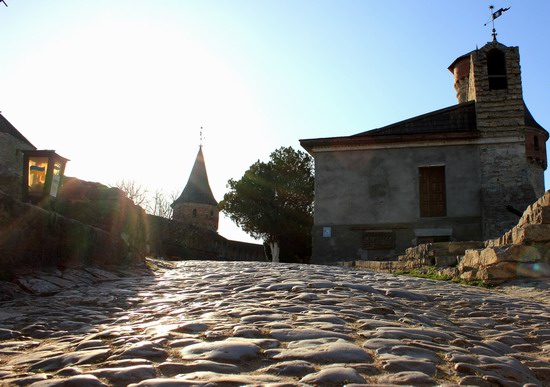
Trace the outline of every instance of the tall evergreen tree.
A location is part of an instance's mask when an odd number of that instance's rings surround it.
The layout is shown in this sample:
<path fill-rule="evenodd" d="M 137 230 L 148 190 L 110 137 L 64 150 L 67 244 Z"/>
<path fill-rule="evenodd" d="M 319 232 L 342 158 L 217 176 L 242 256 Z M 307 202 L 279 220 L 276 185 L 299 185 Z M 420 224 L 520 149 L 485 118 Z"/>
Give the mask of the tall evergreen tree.
<path fill-rule="evenodd" d="M 248 234 L 255 238 L 261 239 L 270 246 L 272 261 L 301 262 L 308 262 L 311 254 L 311 229 L 313 222 L 313 207 L 314 185 L 313 159 L 306 153 L 295 150 L 291 147 L 281 147 L 272 153 L 268 162 L 257 161 L 248 169 L 240 180 L 229 179 L 227 186 L 230 190 L 224 197 L 220 205 L 221 210 L 225 213 Z"/>

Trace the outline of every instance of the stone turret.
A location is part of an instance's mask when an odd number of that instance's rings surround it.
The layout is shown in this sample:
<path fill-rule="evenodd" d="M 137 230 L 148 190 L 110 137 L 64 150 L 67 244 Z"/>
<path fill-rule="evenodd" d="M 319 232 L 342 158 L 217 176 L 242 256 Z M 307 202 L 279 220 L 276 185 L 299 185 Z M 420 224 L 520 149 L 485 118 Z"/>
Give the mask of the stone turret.
<path fill-rule="evenodd" d="M 454 75 L 454 86 L 458 103 L 462 103 L 467 102 L 474 99 L 469 95 L 470 64 L 471 58 L 471 52 L 456 59 L 448 68 Z"/>
<path fill-rule="evenodd" d="M 214 231 L 217 231 L 218 227 L 219 215 L 218 204 L 214 197 L 209 184 L 204 158 L 201 145 L 199 150 L 187 184 L 179 197 L 172 203 L 173 213 L 173 220 Z"/>
<path fill-rule="evenodd" d="M 495 41 L 458 58 L 448 67 L 454 75 L 454 85 L 459 103 L 475 101 L 477 128 L 480 132 L 481 190 L 483 221 L 483 235 L 485 239 L 495 238 L 504 230 L 513 227 L 517 221 L 517 216 L 506 210 L 507 206 L 522 212 L 544 192 L 544 171 L 546 167 L 546 142 L 549 134 L 536 122 L 527 108 L 523 99 L 519 53 L 518 47 L 508 47 Z"/>

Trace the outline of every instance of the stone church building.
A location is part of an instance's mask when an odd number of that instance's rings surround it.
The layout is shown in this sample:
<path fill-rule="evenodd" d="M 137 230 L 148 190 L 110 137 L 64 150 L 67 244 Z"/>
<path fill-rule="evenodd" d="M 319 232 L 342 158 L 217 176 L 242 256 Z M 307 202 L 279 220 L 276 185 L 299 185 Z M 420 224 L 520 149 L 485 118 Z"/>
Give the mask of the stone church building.
<path fill-rule="evenodd" d="M 359 260 L 382 260 L 402 254 L 407 247 L 428 242 L 482 240 L 497 237 L 515 225 L 524 209 L 544 193 L 544 171 L 547 166 L 546 151 L 547 131 L 536 122 L 523 101 L 519 53 L 518 47 L 508 47 L 494 40 L 482 47 L 459 57 L 452 62 L 448 69 L 453 75 L 458 104 L 376 129 L 342 137 L 304 139 L 299 142 L 315 159 L 315 207 L 313 233 L 313 263 Z"/>

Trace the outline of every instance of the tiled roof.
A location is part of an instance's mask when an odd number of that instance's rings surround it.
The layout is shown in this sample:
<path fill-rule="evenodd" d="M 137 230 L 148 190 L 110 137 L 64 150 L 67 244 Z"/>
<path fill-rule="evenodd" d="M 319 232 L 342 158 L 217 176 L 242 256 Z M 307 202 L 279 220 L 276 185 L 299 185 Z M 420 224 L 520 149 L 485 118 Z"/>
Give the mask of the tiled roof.
<path fill-rule="evenodd" d="M 172 206 L 181 203 L 192 203 L 207 204 L 217 206 L 217 202 L 214 197 L 209 185 L 204 158 L 202 150 L 202 147 L 200 147 L 193 167 L 188 181 L 180 196 L 173 202 Z"/>
<path fill-rule="evenodd" d="M 34 148 L 35 148 L 33 144 L 22 135 L 2 114 L 0 114 L 0 132 L 6 133 L 29 145 Z"/>
<path fill-rule="evenodd" d="M 402 121 L 380 128 L 359 133 L 351 137 L 366 136 L 402 135 L 415 134 L 444 133 L 454 132 L 477 131 L 477 126 L 475 104 L 474 100 L 428 113 Z"/>
<path fill-rule="evenodd" d="M 310 152 L 314 147 L 364 145 L 379 143 L 402 143 L 422 141 L 461 140 L 479 137 L 477 126 L 475 101 L 470 101 L 418 116 L 383 127 L 348 136 L 299 140 L 301 145 Z"/>

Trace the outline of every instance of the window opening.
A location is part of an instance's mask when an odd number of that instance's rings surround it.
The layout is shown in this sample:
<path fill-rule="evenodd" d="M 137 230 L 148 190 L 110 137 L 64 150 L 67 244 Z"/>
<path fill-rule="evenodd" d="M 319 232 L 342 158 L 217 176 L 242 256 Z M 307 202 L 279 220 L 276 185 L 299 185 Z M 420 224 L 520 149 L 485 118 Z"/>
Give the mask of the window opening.
<path fill-rule="evenodd" d="M 487 64 L 489 83 L 489 89 L 492 90 L 507 89 L 506 66 L 506 61 L 504 52 L 497 49 L 493 49 L 487 53 Z"/>

